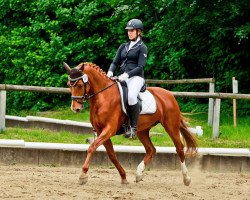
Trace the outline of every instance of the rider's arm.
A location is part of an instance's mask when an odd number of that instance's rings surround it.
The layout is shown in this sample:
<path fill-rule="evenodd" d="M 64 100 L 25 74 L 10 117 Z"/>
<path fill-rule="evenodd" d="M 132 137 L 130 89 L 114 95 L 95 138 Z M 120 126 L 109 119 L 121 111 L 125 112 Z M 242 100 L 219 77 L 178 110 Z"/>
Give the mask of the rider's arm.
<path fill-rule="evenodd" d="M 117 66 L 119 66 L 119 63 L 120 65 L 122 59 L 121 58 L 121 52 L 125 45 L 126 44 L 122 44 L 122 46 L 121 44 L 117 51 L 116 55 L 113 60 L 113 61 L 110 66 L 108 71 L 114 72 Z"/>

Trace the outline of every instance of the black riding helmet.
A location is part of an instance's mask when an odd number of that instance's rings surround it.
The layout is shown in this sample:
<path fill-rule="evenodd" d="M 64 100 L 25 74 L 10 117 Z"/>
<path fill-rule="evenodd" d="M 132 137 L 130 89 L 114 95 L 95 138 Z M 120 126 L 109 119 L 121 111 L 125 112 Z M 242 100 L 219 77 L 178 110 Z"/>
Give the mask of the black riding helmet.
<path fill-rule="evenodd" d="M 126 29 L 138 29 L 143 30 L 144 29 L 142 21 L 138 19 L 131 19 L 127 24 Z"/>

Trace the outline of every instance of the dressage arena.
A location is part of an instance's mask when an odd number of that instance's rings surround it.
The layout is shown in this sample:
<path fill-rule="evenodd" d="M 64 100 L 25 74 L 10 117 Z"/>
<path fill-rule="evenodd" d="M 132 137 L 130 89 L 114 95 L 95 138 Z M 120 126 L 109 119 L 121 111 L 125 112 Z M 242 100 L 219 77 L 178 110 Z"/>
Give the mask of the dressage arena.
<path fill-rule="evenodd" d="M 241 200 L 248 200 L 250 195 L 250 185 L 249 154 L 242 156 L 220 156 L 206 155 L 193 159 L 187 159 L 187 165 L 192 181 L 189 187 L 183 184 L 181 171 L 176 154 L 172 153 L 167 154 L 163 153 L 157 153 L 147 169 L 145 169 L 143 182 L 135 183 L 135 176 L 136 168 L 143 157 L 144 153 L 139 153 L 117 152 L 118 157 L 127 172 L 127 178 L 130 184 L 122 185 L 120 182 L 120 177 L 117 171 L 112 165 L 108 159 L 105 151 L 99 151 L 94 154 L 88 175 L 89 177 L 86 185 L 79 185 L 78 180 L 81 170 L 81 166 L 86 155 L 86 151 L 63 149 L 45 149 L 40 145 L 40 149 L 35 149 L 34 143 L 27 143 L 28 148 L 6 147 L 0 147 L 0 199 L 25 199 L 29 200 L 34 199 L 89 199 L 112 200 L 116 199 L 133 200 L 177 199 L 184 200 L 200 200 L 205 199 L 211 200 L 215 199 L 226 200 L 232 199 Z M 47 143 L 43 147 L 50 148 Z"/>
<path fill-rule="evenodd" d="M 130 200 L 151 200 L 162 199 L 199 200 L 206 199 L 211 200 L 215 199 L 226 200 L 249 200 L 250 194 L 250 173 L 233 173 L 227 172 L 223 173 L 209 172 L 203 172 L 196 168 L 189 169 L 192 180 L 191 186 L 186 187 L 182 182 L 181 171 L 176 171 L 158 170 L 146 171 L 144 181 L 135 184 L 134 180 L 135 170 L 127 170 L 127 175 L 129 184 L 125 185 L 120 185 L 120 178 L 116 170 L 97 167 L 90 168 L 89 175 L 89 182 L 85 185 L 78 185 L 78 178 L 81 169 L 74 167 L 31 166 L 15 165 L 0 165 L 0 180 L 1 184 L 0 189 L 0 199 L 22 199 L 26 200 L 39 199 L 63 199 L 67 200 L 71 199 L 102 200 L 113 200 L 117 199 Z"/>

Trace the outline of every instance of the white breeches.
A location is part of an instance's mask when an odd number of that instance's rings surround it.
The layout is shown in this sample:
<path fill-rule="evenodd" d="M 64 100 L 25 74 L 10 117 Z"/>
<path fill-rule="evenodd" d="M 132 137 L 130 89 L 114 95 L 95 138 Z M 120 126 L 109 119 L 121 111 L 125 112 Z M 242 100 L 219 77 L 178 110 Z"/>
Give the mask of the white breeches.
<path fill-rule="evenodd" d="M 127 79 L 126 81 L 128 89 L 128 103 L 130 106 L 134 105 L 138 102 L 137 97 L 140 91 L 143 86 L 145 81 L 142 77 L 138 76 L 134 76 L 134 77 Z"/>

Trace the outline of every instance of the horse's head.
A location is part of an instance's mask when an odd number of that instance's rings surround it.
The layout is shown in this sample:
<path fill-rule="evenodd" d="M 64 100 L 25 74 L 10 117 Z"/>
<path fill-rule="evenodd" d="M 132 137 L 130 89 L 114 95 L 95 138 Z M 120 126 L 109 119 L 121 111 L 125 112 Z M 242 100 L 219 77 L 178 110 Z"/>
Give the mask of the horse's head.
<path fill-rule="evenodd" d="M 68 77 L 68 81 L 67 85 L 69 86 L 71 93 L 71 97 L 72 101 L 71 106 L 71 110 L 75 112 L 79 112 L 83 109 L 83 105 L 87 96 L 88 91 L 89 93 L 90 86 L 88 80 L 88 76 L 83 72 L 84 66 L 84 64 L 83 63 L 74 68 L 71 69 L 66 63 L 62 63 L 64 64 L 64 67 L 67 71 L 69 75 Z"/>

